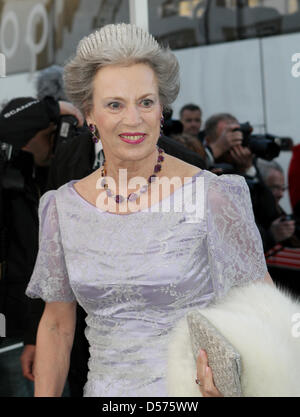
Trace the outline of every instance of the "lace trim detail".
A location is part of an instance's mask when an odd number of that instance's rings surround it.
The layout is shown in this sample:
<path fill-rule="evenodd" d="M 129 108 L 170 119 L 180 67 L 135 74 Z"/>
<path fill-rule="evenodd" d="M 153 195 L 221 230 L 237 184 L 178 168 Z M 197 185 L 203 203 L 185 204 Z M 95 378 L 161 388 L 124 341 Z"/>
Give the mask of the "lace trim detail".
<path fill-rule="evenodd" d="M 215 178 L 211 181 L 207 197 L 207 220 L 209 260 L 211 275 L 216 295 L 219 298 L 226 294 L 230 288 L 236 285 L 243 285 L 249 283 L 247 282 L 265 278 L 267 271 L 261 237 L 255 223 L 249 189 L 244 177 L 236 175 L 224 175 Z"/>

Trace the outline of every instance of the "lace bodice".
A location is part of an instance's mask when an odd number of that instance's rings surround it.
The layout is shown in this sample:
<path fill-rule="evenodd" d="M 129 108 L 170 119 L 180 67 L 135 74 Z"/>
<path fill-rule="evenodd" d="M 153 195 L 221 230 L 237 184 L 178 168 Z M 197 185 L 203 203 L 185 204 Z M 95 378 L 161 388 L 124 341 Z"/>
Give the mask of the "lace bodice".
<path fill-rule="evenodd" d="M 203 169 L 186 184 L 157 206 L 160 210 L 165 203 L 170 203 L 170 212 L 153 212 L 149 209 L 126 215 L 108 213 L 98 209 L 82 198 L 73 187 L 73 180 L 56 191 L 50 191 L 42 197 L 39 210 L 40 222 L 40 246 L 35 268 L 26 292 L 29 297 L 40 297 L 47 302 L 60 301 L 69 302 L 75 300 L 87 311 L 87 327 L 85 333 L 90 345 L 89 373 L 84 396 L 167 396 L 166 382 L 167 350 L 170 331 L 188 310 L 196 306 L 204 307 L 221 297 L 234 285 L 242 285 L 252 280 L 263 279 L 267 271 L 260 235 L 255 224 L 248 187 L 243 177 L 232 175 L 217 176 Z M 195 198 L 196 190 L 202 190 L 203 216 L 197 217 L 191 210 L 191 201 Z M 203 187 L 196 188 L 201 179 Z M 178 212 L 178 203 L 184 201 Z M 184 198 L 178 198 L 184 190 Z"/>

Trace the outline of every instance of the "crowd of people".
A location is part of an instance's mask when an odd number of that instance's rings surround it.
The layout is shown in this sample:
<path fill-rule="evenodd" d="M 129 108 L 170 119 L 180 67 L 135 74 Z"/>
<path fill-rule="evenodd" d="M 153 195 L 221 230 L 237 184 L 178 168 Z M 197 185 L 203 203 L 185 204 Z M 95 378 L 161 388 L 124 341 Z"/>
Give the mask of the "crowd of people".
<path fill-rule="evenodd" d="M 180 110 L 180 120 L 183 127 L 182 134 L 187 135 L 200 142 L 205 151 L 205 161 L 207 168 L 219 175 L 226 173 L 243 175 L 249 183 L 255 220 L 261 235 L 269 272 L 273 279 L 279 286 L 292 292 L 296 296 L 300 296 L 300 283 L 299 279 L 300 265 L 300 225 L 299 220 L 300 178 L 299 174 L 300 158 L 299 153 L 300 145 L 293 146 L 291 161 L 286 175 L 279 163 L 274 160 L 264 159 L 254 154 L 249 147 L 243 145 L 243 137 L 238 120 L 233 115 L 226 113 L 213 114 L 206 121 L 202 131 L 202 111 L 200 107 L 194 104 L 187 104 Z M 289 192 L 292 213 L 286 213 L 280 205 L 280 201 L 283 197 L 285 192 Z M 288 185 L 286 185 L 286 178 L 288 178 Z M 199 152 L 203 156 L 203 151 Z"/>
<path fill-rule="evenodd" d="M 6 319 L 6 338 L 18 338 L 25 343 L 20 361 L 24 378 L 34 382 L 34 361 L 37 330 L 44 308 L 44 300 L 27 298 L 25 291 L 33 272 L 39 247 L 39 231 L 38 210 L 40 197 L 49 190 L 55 190 L 72 180 L 78 180 L 91 174 L 102 166 L 105 156 L 101 143 L 94 143 L 87 122 L 77 107 L 66 101 L 62 80 L 62 68 L 53 67 L 41 72 L 38 80 L 36 97 L 22 97 L 11 100 L 2 107 L 0 115 L 1 164 L 0 204 L 1 214 L 1 253 L 2 275 L 0 282 L 0 307 Z M 159 137 L 157 144 L 165 153 L 201 169 L 210 171 L 216 175 L 235 174 L 243 176 L 249 186 L 256 225 L 260 233 L 269 271 L 275 283 L 290 290 L 296 296 L 300 296 L 300 216 L 299 145 L 294 146 L 292 159 L 289 168 L 289 183 L 287 187 L 283 170 L 277 162 L 258 158 L 243 142 L 243 133 L 236 117 L 228 113 L 213 114 L 204 123 L 201 109 L 198 105 L 190 103 L 181 108 L 178 122 L 169 118 L 168 130 Z M 72 350 L 68 378 L 70 396 L 81 397 L 88 372 L 89 345 L 84 334 L 86 326 L 86 312 L 78 303 L 75 339 Z M 291 202 L 293 213 L 287 213 L 280 207 L 280 201 L 287 190 L 291 191 Z M 64 117 L 72 115 L 77 121 L 73 124 L 67 123 Z M 17 395 L 12 387 L 8 395 Z M 169 129 L 172 123 L 176 124 L 176 130 Z"/>

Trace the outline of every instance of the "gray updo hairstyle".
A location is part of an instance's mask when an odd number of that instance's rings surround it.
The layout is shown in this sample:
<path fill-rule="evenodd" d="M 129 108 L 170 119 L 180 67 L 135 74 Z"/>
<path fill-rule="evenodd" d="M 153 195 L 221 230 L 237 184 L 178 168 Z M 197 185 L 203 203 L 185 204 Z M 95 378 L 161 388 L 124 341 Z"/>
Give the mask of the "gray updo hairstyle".
<path fill-rule="evenodd" d="M 157 76 L 160 101 L 164 109 L 167 109 L 172 102 L 175 101 L 179 91 L 179 65 L 177 59 L 170 49 L 161 47 L 151 34 L 134 25 L 125 23 L 114 25 L 115 24 L 107 25 L 89 35 L 81 40 L 78 45 L 75 57 L 70 60 L 65 66 L 64 71 L 64 81 L 66 94 L 69 100 L 86 115 L 90 113 L 93 105 L 93 81 L 96 74 L 99 69 L 105 66 L 112 65 L 122 65 L 126 66 L 137 63 L 144 63 L 149 65 L 154 71 Z"/>

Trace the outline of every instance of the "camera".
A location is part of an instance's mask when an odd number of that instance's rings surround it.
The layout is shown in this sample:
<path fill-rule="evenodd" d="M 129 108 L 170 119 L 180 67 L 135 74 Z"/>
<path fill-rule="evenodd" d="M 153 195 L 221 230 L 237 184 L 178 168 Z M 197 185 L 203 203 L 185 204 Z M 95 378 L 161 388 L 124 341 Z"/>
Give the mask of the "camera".
<path fill-rule="evenodd" d="M 65 115 L 60 117 L 55 134 L 53 144 L 53 153 L 54 155 L 56 149 L 59 144 L 67 142 L 69 139 L 79 134 L 77 126 L 78 125 L 78 121 L 76 117 L 71 115 Z"/>
<path fill-rule="evenodd" d="M 13 151 L 13 146 L 10 144 L 3 142 L 0 141 L 0 156 L 1 160 L 5 162 L 5 161 L 9 161 L 12 157 Z"/>
<path fill-rule="evenodd" d="M 13 145 L 0 141 L 0 174 L 1 187 L 5 190 L 17 192 L 24 192 L 25 186 L 26 178 L 30 178 L 33 176 L 34 168 L 34 157 L 30 152 L 24 151 L 21 149 L 15 149 Z M 77 119 L 72 116 L 64 116 L 60 118 L 55 134 L 53 149 L 61 142 L 68 140 L 74 133 L 77 123 Z"/>
<path fill-rule="evenodd" d="M 294 220 L 294 216 L 291 214 L 289 215 L 284 215 L 281 219 L 282 222 L 287 221 L 289 221 Z"/>
<path fill-rule="evenodd" d="M 300 240 L 300 219 L 298 218 L 293 214 L 288 214 L 290 215 L 283 215 L 280 220 L 282 222 L 294 220 L 295 222 L 295 234 Z"/>
<path fill-rule="evenodd" d="M 261 135 L 256 134 L 252 134 L 253 128 L 248 121 L 245 123 L 241 123 L 239 128 L 233 129 L 233 131 L 241 131 L 243 136 L 242 146 L 249 148 L 253 154 L 260 158 L 270 161 L 278 156 L 281 150 L 291 150 L 293 146 L 293 142 L 291 138 L 283 137 L 277 137 L 273 135 L 269 134 Z"/>
<path fill-rule="evenodd" d="M 25 189 L 25 177 L 32 177 L 34 169 L 34 160 L 33 156 L 30 152 L 24 151 L 20 149 L 16 150 L 12 145 L 0 141 L 0 174 L 1 188 L 12 191 L 23 192 Z"/>
<path fill-rule="evenodd" d="M 21 149 L 15 149 L 13 145 L 0 141 L 0 174 L 1 185 L 4 190 L 16 191 L 19 192 L 24 191 L 25 187 L 25 179 L 32 177 L 34 170 L 34 157 L 30 152 L 24 151 Z M 65 115 L 59 118 L 53 142 L 53 148 L 52 152 L 55 153 L 56 147 L 65 142 L 79 134 L 80 130 L 77 127 L 78 122 L 77 118 L 71 115 Z"/>

